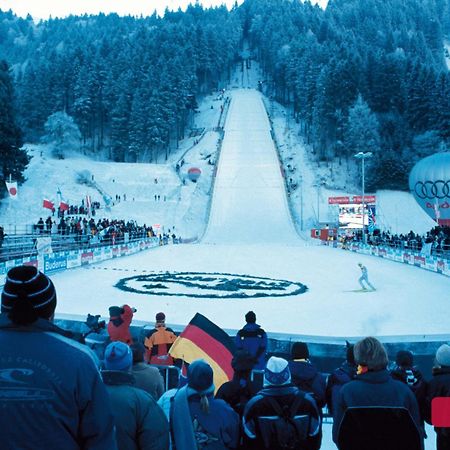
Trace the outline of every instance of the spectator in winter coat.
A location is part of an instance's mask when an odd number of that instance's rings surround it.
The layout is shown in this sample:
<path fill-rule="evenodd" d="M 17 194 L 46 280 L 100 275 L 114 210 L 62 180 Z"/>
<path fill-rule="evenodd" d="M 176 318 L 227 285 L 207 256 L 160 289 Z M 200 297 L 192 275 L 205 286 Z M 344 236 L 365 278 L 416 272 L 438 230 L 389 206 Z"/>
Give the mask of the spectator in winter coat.
<path fill-rule="evenodd" d="M 293 384 L 297 386 L 299 389 L 312 395 L 320 409 L 325 405 L 326 401 L 325 395 L 326 387 L 325 379 L 316 367 L 316 366 L 309 361 L 309 350 L 307 344 L 303 342 L 295 342 L 292 347 L 291 351 L 292 361 L 288 362 Z"/>
<path fill-rule="evenodd" d="M 394 380 L 400 381 L 408 386 L 414 394 L 419 406 L 419 413 L 423 411 L 427 388 L 427 384 L 418 368 L 414 366 L 413 353 L 404 349 L 397 352 L 396 359 L 396 365 L 391 371 L 391 375 Z M 421 413 L 421 425 L 424 432 L 424 421 Z"/>
<path fill-rule="evenodd" d="M 82 449 L 111 450 L 116 449 L 113 418 L 108 396 L 97 367 L 98 360 L 88 348 L 66 337 L 67 333 L 55 326 L 52 322 L 57 301 L 54 285 L 48 277 L 31 266 L 19 266 L 10 270 L 7 275 L 1 298 L 0 334 L 0 420 L 1 448 L 5 449 L 52 450 L 73 450 Z"/>
<path fill-rule="evenodd" d="M 355 347 L 347 342 L 346 355 L 346 361 L 337 369 L 330 374 L 327 380 L 326 393 L 326 397 L 329 413 L 334 416 L 334 407 L 339 392 L 343 385 L 351 381 L 356 377 L 357 367 L 355 363 L 353 349 Z"/>
<path fill-rule="evenodd" d="M 149 393 L 156 401 L 160 398 L 164 391 L 164 381 L 159 369 L 144 362 L 145 346 L 141 343 L 135 343 L 131 346 L 133 357 L 133 364 L 132 371 L 135 381 L 135 386 Z"/>
<path fill-rule="evenodd" d="M 253 311 L 249 311 L 245 316 L 246 324 L 237 334 L 235 340 L 236 349 L 245 349 L 254 357 L 255 361 L 253 369 L 260 370 L 264 370 L 265 366 L 265 360 L 267 345 L 267 337 L 266 333 L 256 322 L 256 316 Z"/>
<path fill-rule="evenodd" d="M 150 394 L 134 386 L 134 378 L 131 373 L 132 361 L 132 352 L 129 346 L 122 342 L 118 341 L 109 344 L 106 349 L 104 361 L 105 369 L 102 373 L 111 401 L 116 427 L 116 435 L 119 450 L 165 450 L 169 448 L 169 432 L 168 423 L 164 413 Z"/>
<path fill-rule="evenodd" d="M 450 346 L 447 344 L 443 344 L 438 349 L 436 353 L 435 362 L 432 372 L 432 378 L 428 383 L 425 401 L 424 415 L 427 422 L 431 424 L 431 408 L 432 400 L 437 397 L 450 397 Z M 436 446 L 437 450 L 450 450 L 450 428 L 445 428 L 435 427 L 436 435 Z"/>
<path fill-rule="evenodd" d="M 264 388 L 248 402 L 245 408 L 243 419 L 244 432 L 249 439 L 247 448 L 258 450 L 274 450 L 282 448 L 300 448 L 304 450 L 316 450 L 320 448 L 321 438 L 321 418 L 315 400 L 308 394 L 301 391 L 291 383 L 291 377 L 288 362 L 282 358 L 272 357 L 268 360 L 264 375 Z M 297 433 L 291 427 L 280 430 L 279 421 L 287 422 L 279 413 L 283 414 L 287 411 L 292 417 L 290 423 L 295 421 L 304 432 L 299 440 Z M 302 417 L 306 417 L 308 425 L 306 429 L 300 426 Z"/>
<path fill-rule="evenodd" d="M 200 441 L 204 444 L 212 444 L 231 449 L 237 448 L 239 441 L 239 415 L 224 401 L 213 397 L 214 389 L 212 368 L 204 360 L 196 360 L 188 367 L 188 384 L 177 391 L 173 400 L 171 416 L 171 434 L 174 441 L 174 447 L 178 450 L 190 450 L 201 448 Z"/>
<path fill-rule="evenodd" d="M 133 315 L 136 310 L 135 308 L 131 308 L 130 306 L 125 304 L 121 307 L 115 306 L 110 307 L 109 310 L 110 319 L 107 328 L 111 341 L 119 341 L 131 345 L 133 341 L 130 331 L 130 325 L 132 321 Z"/>
<path fill-rule="evenodd" d="M 384 346 L 376 339 L 372 337 L 367 337 L 356 343 L 354 349 L 355 362 L 358 366 L 355 379 L 347 383 L 341 388 L 334 407 L 333 436 L 334 443 L 338 443 L 339 428 L 347 408 L 356 407 L 372 407 L 376 410 L 380 410 L 380 407 L 393 408 L 391 407 L 403 408 L 408 411 L 418 430 L 420 430 L 420 416 L 417 402 L 411 390 L 401 382 L 392 379 L 387 369 L 388 357 Z M 391 437 L 396 439 L 396 443 L 398 450 L 406 448 L 401 444 L 404 438 L 400 430 L 397 434 Z M 369 427 L 376 427 L 380 425 L 370 422 Z M 377 445 L 383 445 L 379 441 Z M 393 444 L 392 438 L 390 444 Z"/>
<path fill-rule="evenodd" d="M 150 364 L 163 365 L 173 365 L 173 358 L 168 353 L 172 344 L 177 338 L 172 329 L 165 326 L 165 314 L 161 312 L 156 314 L 156 320 L 155 327 L 145 339 L 144 344 L 148 351 L 147 358 Z"/>
<path fill-rule="evenodd" d="M 217 392 L 215 397 L 224 400 L 242 417 L 245 406 L 250 399 L 256 395 L 262 386 L 258 386 L 257 382 L 251 381 L 251 373 L 254 362 L 252 355 L 246 350 L 238 350 L 235 354 L 232 360 L 232 367 L 234 371 L 233 380 L 224 383 Z"/>

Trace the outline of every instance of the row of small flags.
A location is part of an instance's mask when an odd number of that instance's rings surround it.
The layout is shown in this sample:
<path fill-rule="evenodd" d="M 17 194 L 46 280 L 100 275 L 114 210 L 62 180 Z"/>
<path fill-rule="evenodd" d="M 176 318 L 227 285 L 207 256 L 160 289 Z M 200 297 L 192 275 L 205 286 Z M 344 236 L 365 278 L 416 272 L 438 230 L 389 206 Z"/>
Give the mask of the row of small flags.
<path fill-rule="evenodd" d="M 5 181 L 6 187 L 10 198 L 14 200 L 18 200 L 18 186 L 16 181 L 12 182 L 13 181 Z M 59 203 L 59 207 L 58 207 L 60 211 L 69 211 L 69 204 L 62 200 L 62 194 L 60 189 L 58 189 L 57 194 L 60 199 Z M 48 199 L 44 199 L 42 204 L 43 208 L 45 208 L 53 211 L 55 208 L 55 203 Z M 91 197 L 87 195 L 85 200 L 85 204 L 88 211 L 90 211 L 92 202 Z"/>

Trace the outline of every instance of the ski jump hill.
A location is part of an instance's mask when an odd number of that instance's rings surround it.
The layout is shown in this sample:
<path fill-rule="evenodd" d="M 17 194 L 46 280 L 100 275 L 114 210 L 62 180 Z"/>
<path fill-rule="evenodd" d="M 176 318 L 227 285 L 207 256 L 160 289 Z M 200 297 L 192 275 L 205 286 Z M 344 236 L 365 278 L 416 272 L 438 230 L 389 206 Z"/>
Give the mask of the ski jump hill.
<path fill-rule="evenodd" d="M 285 186 L 271 134 L 270 123 L 260 93 L 254 90 L 240 90 L 234 92 L 224 131 L 224 138 L 218 167 L 210 216 L 207 231 L 202 241 L 206 244 L 215 243 L 219 244 L 282 243 L 294 244 L 298 239 L 288 210 Z"/>

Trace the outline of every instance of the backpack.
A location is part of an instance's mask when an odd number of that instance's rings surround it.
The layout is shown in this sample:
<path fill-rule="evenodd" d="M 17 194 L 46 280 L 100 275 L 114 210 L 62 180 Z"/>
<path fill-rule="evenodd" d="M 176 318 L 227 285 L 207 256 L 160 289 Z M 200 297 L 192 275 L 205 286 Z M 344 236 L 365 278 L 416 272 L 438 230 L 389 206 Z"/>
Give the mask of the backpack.
<path fill-rule="evenodd" d="M 215 436 L 204 429 L 196 417 L 194 417 L 193 421 L 193 425 L 194 435 L 197 447 L 198 450 L 226 450 L 227 448 L 224 444 L 220 437 Z"/>
<path fill-rule="evenodd" d="M 301 449 L 308 439 L 310 431 L 311 419 L 310 414 L 296 414 L 304 398 L 304 393 L 300 392 L 290 406 L 286 405 L 282 406 L 273 398 L 268 396 L 266 398 L 275 412 L 276 416 L 262 416 L 258 417 L 259 427 L 264 445 L 264 449 L 272 449 L 293 450 Z"/>

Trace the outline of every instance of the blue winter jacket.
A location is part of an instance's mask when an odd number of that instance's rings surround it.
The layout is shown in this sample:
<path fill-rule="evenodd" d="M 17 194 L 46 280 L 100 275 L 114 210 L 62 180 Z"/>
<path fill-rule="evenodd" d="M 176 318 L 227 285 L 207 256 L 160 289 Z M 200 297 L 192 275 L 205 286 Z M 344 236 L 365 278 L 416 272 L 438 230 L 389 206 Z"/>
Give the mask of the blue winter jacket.
<path fill-rule="evenodd" d="M 263 370 L 266 364 L 265 355 L 266 357 L 267 341 L 267 336 L 265 331 L 257 323 L 248 323 L 236 334 L 235 340 L 236 350 L 243 349 L 247 350 L 250 354 L 256 358 L 254 369 L 259 370 Z"/>
<path fill-rule="evenodd" d="M 45 450 L 113 450 L 117 448 L 114 433 L 114 425 L 108 395 L 90 349 L 64 336 L 64 332 L 47 320 L 40 319 L 31 326 L 21 327 L 12 324 L 4 314 L 0 314 L 0 424 L 1 448 L 10 449 Z"/>
<path fill-rule="evenodd" d="M 320 409 L 325 405 L 326 401 L 325 393 L 326 389 L 326 384 L 325 379 L 321 373 L 318 370 L 314 364 L 307 360 L 295 361 L 289 361 L 289 367 L 291 374 L 292 383 L 296 385 L 299 389 L 312 395 Z"/>

